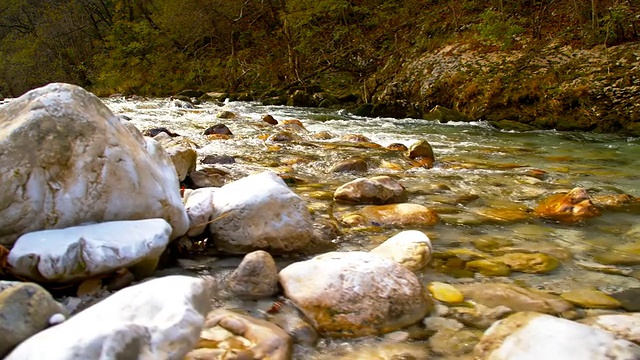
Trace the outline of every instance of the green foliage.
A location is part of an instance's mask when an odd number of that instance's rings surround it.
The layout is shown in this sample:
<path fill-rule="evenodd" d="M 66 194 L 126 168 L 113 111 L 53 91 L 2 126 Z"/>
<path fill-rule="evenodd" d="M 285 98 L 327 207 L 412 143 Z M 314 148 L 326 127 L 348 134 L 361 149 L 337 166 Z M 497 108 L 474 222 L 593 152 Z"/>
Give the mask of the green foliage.
<path fill-rule="evenodd" d="M 514 39 L 525 31 L 525 29 L 517 25 L 514 21 L 495 11 L 490 9 L 488 9 L 480 15 L 481 22 L 476 26 L 481 38 L 491 41 L 501 46 L 502 49 L 508 49 L 512 47 L 514 43 Z"/>

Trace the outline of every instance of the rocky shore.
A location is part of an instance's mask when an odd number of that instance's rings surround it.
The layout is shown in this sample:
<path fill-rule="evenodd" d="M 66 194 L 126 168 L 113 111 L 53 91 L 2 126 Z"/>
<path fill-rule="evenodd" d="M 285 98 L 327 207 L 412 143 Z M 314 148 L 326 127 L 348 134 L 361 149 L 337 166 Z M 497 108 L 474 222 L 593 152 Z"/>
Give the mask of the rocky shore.
<path fill-rule="evenodd" d="M 409 226 L 430 227 L 442 220 L 436 210 L 413 202 L 402 184 L 390 176 L 366 176 L 367 163 L 356 158 L 336 164 L 330 171 L 363 174 L 328 194 L 336 203 L 364 206 L 333 214 L 331 221 L 320 222 L 311 206 L 286 184 L 297 179 L 266 170 L 226 183 L 219 183 L 220 174 L 197 170 L 198 146 L 187 138 L 159 128 L 144 134 L 125 118 L 112 113 L 101 100 L 78 86 L 50 83 L 0 107 L 0 280 L 0 316 L 0 355 L 8 359 L 292 359 L 297 348 L 312 348 L 325 340 L 384 337 L 385 345 L 353 347 L 347 351 L 350 358 L 428 358 L 432 353 L 450 359 L 640 359 L 640 315 L 635 291 L 607 294 L 596 289 L 571 291 L 558 295 L 505 282 L 423 283 L 416 273 L 428 266 L 446 267 L 464 257 L 464 271 L 491 276 L 505 276 L 512 272 L 543 274 L 558 268 L 561 258 L 542 252 L 507 250 L 510 245 L 478 240 L 478 252 L 452 251 L 436 254 L 437 246 L 424 231 L 404 229 Z M 500 209 L 486 215 L 495 219 L 530 217 L 553 220 L 569 226 L 609 211 L 638 207 L 640 199 L 627 194 L 592 196 L 583 188 L 579 187 L 541 199 L 532 211 Z M 196 272 L 164 276 L 161 269 L 199 247 L 214 249 L 217 257 L 242 256 L 242 261 L 224 278 L 201 276 Z M 332 241 L 339 235 L 334 222 L 353 230 L 390 226 L 401 230 L 369 251 L 335 251 Z M 382 150 L 399 155 L 408 166 L 431 168 L 437 160 L 429 143 L 423 140 L 406 147 L 396 144 Z M 305 124 L 295 120 L 279 123 L 287 128 L 264 139 L 268 146 L 298 141 Z M 256 303 L 250 311 L 221 306 L 217 299 L 219 294 Z M 382 147 L 354 134 L 349 142 L 363 148 L 378 149 Z M 212 140 L 232 135 L 221 126 L 204 130 Z M 261 125 L 272 127 L 279 122 L 266 116 Z M 286 258 L 288 263 L 280 269 L 273 258 Z M 206 160 L 214 162 L 234 160 L 220 157 Z"/>

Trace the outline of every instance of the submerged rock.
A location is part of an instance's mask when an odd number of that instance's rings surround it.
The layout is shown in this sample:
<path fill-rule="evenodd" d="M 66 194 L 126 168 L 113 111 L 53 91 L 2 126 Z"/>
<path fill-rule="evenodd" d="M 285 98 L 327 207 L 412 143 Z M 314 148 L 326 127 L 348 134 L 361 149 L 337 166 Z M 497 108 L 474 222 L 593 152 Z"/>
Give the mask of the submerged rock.
<path fill-rule="evenodd" d="M 415 323 L 424 317 L 431 309 L 432 305 L 417 277 L 409 270 L 393 261 L 377 255 L 363 252 L 331 252 L 308 260 L 292 264 L 283 269 L 279 275 L 285 294 L 306 316 L 320 333 L 327 336 L 360 336 L 382 334 L 396 330 Z"/>
<path fill-rule="evenodd" d="M 408 146 L 410 147 L 406 152 L 406 156 L 412 159 L 417 160 L 423 165 L 429 168 L 433 166 L 435 159 L 434 153 L 432 147 L 427 140 L 420 140 Z"/>
<path fill-rule="evenodd" d="M 613 309 L 622 307 L 621 306 L 620 302 L 614 298 L 598 290 L 592 289 L 575 289 L 562 293 L 560 297 L 576 305 L 587 308 Z"/>
<path fill-rule="evenodd" d="M 400 204 L 379 205 L 367 206 L 353 213 L 348 214 L 342 217 L 342 221 L 349 226 L 383 226 L 422 225 L 431 226 L 436 224 L 440 220 L 436 212 L 421 205 L 408 203 L 402 203 Z"/>
<path fill-rule="evenodd" d="M 344 160 L 336 164 L 331 167 L 330 172 L 366 172 L 369 167 L 367 161 L 361 158 L 354 158 L 350 159 Z"/>
<path fill-rule="evenodd" d="M 171 227 L 164 219 L 146 219 L 148 220 L 110 222 L 73 227 L 62 229 L 38 231 L 23 235 L 16 242 L 7 259 L 13 273 L 40 282 L 67 282 L 78 281 L 97 275 L 113 272 L 121 268 L 129 268 L 135 274 L 142 276 L 148 275 L 155 269 L 159 259 L 169 242 Z"/>
<path fill-rule="evenodd" d="M 176 238 L 186 232 L 188 224 L 187 216 L 181 201 L 178 179 L 173 163 L 159 144 L 152 139 L 145 137 L 136 129 L 127 127 L 94 95 L 75 85 L 55 83 L 33 90 L 3 106 L 0 116 L 0 154 L 0 203 L 4 204 L 0 211 L 0 244 L 11 245 L 20 235 L 37 230 L 62 228 L 93 222 L 163 218 L 173 227 L 171 238 Z"/>
<path fill-rule="evenodd" d="M 205 280 L 187 276 L 169 276 L 150 281 L 121 290 L 104 300 L 79 313 L 63 323 L 34 335 L 21 344 L 5 358 L 6 360 L 39 359 L 74 360 L 79 359 L 162 359 L 181 360 L 196 344 L 204 322 L 204 316 L 210 308 L 210 295 Z"/>
<path fill-rule="evenodd" d="M 496 283 L 478 283 L 476 284 L 465 284 L 455 285 L 464 295 L 468 299 L 489 307 L 505 306 L 515 311 L 532 311 L 551 314 L 558 314 L 574 309 L 573 305 L 569 302 L 558 297 L 535 289 L 526 289 L 515 285 Z"/>

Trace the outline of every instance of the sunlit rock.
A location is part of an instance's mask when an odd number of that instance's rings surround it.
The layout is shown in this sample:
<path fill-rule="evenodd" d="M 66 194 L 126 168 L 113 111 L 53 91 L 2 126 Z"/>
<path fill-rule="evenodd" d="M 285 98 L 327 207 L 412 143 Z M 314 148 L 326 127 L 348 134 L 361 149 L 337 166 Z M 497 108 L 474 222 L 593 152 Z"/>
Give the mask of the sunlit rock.
<path fill-rule="evenodd" d="M 0 358 L 5 355 L 16 346 L 33 335 L 43 330 L 49 326 L 51 317 L 58 314 L 64 317 L 68 315 L 64 307 L 59 303 L 42 287 L 34 283 L 25 283 L 17 282 L 13 283 L 1 282 L 9 286 L 5 289 L 0 291 L 0 337 L 3 339 L 0 342 Z"/>
<path fill-rule="evenodd" d="M 428 236 L 421 231 L 413 230 L 407 230 L 399 233 L 388 239 L 383 243 L 370 251 L 370 252 L 390 259 L 404 266 L 412 271 L 420 270 L 428 264 L 432 257 L 433 247 Z"/>
<path fill-rule="evenodd" d="M 288 188 L 282 179 L 272 172 L 264 172 L 249 176 L 228 184 L 217 190 L 214 196 L 214 211 L 211 218 L 213 222 L 209 226 L 216 247 L 226 252 L 238 254 L 245 254 L 255 250 L 266 250 L 272 253 L 285 253 L 303 251 L 313 235 L 313 226 L 310 214 L 305 202 L 296 194 Z"/>
<path fill-rule="evenodd" d="M 197 157 L 198 156 L 193 143 L 181 137 L 171 138 L 165 140 L 159 140 L 159 141 L 171 159 L 177 172 L 179 181 L 183 181 L 189 173 L 195 170 Z"/>
<path fill-rule="evenodd" d="M 622 314 L 611 314 L 599 315 L 586 318 L 579 321 L 580 323 L 602 329 L 614 334 L 619 338 L 631 341 L 639 345 L 640 345 L 640 313 L 624 313 Z"/>
<path fill-rule="evenodd" d="M 640 346 L 626 340 L 619 339 L 612 333 L 565 319 L 533 312 L 517 313 L 497 322 L 486 331 L 474 351 L 475 357 L 479 359 L 547 359 L 551 360 L 580 359 L 640 359 Z"/>
<path fill-rule="evenodd" d="M 19 345 L 15 350 L 8 355 L 7 360 L 40 359 L 62 359 L 66 360 L 85 359 L 162 359 L 181 360 L 197 343 L 204 321 L 204 316 L 210 309 L 210 294 L 205 280 L 193 277 L 181 276 L 168 276 L 123 289 L 56 326 L 38 333 Z"/>
<path fill-rule="evenodd" d="M 459 303 L 464 301 L 464 295 L 455 287 L 449 284 L 444 283 L 440 282 L 431 282 L 427 287 L 433 296 L 436 300 L 448 303 Z"/>
<path fill-rule="evenodd" d="M 406 156 L 419 162 L 423 165 L 429 168 L 433 166 L 435 159 L 434 153 L 431 145 L 425 140 L 420 140 L 408 146 L 409 148 L 406 152 Z"/>
<path fill-rule="evenodd" d="M 464 295 L 468 299 L 489 307 L 505 306 L 515 311 L 533 311 L 551 314 L 558 314 L 574 309 L 573 305 L 569 302 L 557 296 L 549 294 L 545 292 L 533 289 L 528 289 L 511 284 L 491 283 L 478 283 L 476 284 L 463 284 L 455 285 Z"/>
<path fill-rule="evenodd" d="M 185 360 L 216 359 L 242 359 L 287 360 L 291 359 L 292 347 L 292 341 L 290 336 L 280 328 L 272 323 L 225 309 L 216 309 L 208 314 L 196 348 L 186 355 Z"/>
<path fill-rule="evenodd" d="M 556 194 L 542 200 L 535 209 L 534 212 L 538 217 L 549 219 L 565 223 L 575 223 L 593 217 L 597 216 L 601 213 L 592 202 L 586 190 L 582 188 L 575 188 L 568 193 Z"/>
<path fill-rule="evenodd" d="M 608 195 L 598 195 L 591 197 L 593 204 L 598 207 L 609 210 L 622 210 L 633 209 L 637 210 L 640 209 L 640 198 L 627 194 L 612 194 Z"/>
<path fill-rule="evenodd" d="M 148 219 L 133 221 L 117 221 L 71 227 L 63 229 L 45 230 L 25 234 L 16 241 L 7 259 L 13 273 L 26 278 L 42 282 L 64 282 L 77 281 L 97 275 L 113 272 L 121 268 L 128 268 L 140 276 L 149 275 L 155 268 L 162 253 L 168 244 L 171 231 L 170 225 L 164 219 Z"/>
<path fill-rule="evenodd" d="M 361 204 L 375 204 L 379 205 L 393 203 L 399 203 L 407 201 L 407 192 L 403 185 L 394 179 L 388 176 L 376 176 L 368 178 L 360 178 L 347 183 L 337 188 L 333 196 L 334 199 L 340 201 Z"/>
<path fill-rule="evenodd" d="M 278 270 L 274 260 L 269 253 L 259 250 L 246 255 L 236 269 L 230 276 L 228 280 L 228 286 L 230 291 L 237 296 L 252 298 L 262 298 L 274 295 L 278 289 Z"/>
<path fill-rule="evenodd" d="M 186 233 L 188 222 L 180 196 L 178 179 L 175 168 L 165 151 L 155 140 L 141 136 L 138 130 L 128 128 L 94 95 L 77 86 L 57 83 L 33 90 L 4 106 L 0 115 L 0 204 L 0 244 L 11 244 L 21 235 L 35 230 L 62 228 L 90 222 L 163 218 L 173 227 L 172 239 Z"/>
<path fill-rule="evenodd" d="M 346 215 L 342 217 L 342 222 L 349 226 L 391 226 L 414 225 L 422 225 L 431 226 L 436 224 L 440 220 L 436 212 L 422 205 L 407 203 L 401 203 L 399 204 L 377 205 L 366 206 L 355 212 Z"/>
<path fill-rule="evenodd" d="M 327 336 L 361 336 L 387 333 L 412 324 L 420 320 L 430 311 L 432 304 L 417 277 L 411 271 L 397 263 L 378 255 L 362 252 L 330 252 L 305 261 L 294 263 L 281 270 L 279 277 L 287 298 L 291 300 L 306 316 L 320 333 Z"/>
<path fill-rule="evenodd" d="M 189 221 L 189 228 L 187 235 L 191 237 L 201 235 L 206 229 L 209 224 L 209 221 L 214 210 L 213 203 L 213 197 L 217 188 L 211 187 L 205 187 L 190 191 L 186 191 L 184 201 L 185 205 L 185 209 L 188 215 Z"/>

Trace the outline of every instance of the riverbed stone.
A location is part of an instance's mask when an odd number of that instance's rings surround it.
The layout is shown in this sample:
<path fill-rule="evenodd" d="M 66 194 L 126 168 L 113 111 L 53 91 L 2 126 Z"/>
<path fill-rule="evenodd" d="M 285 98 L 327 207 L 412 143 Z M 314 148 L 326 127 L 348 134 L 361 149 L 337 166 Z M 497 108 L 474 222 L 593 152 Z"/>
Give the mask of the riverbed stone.
<path fill-rule="evenodd" d="M 198 155 L 194 147 L 194 144 L 182 137 L 176 137 L 163 140 L 154 139 L 158 140 L 165 150 L 170 158 L 176 170 L 179 181 L 184 181 L 189 173 L 195 170 Z"/>
<path fill-rule="evenodd" d="M 286 360 L 291 359 L 292 349 L 292 339 L 284 330 L 269 322 L 236 312 L 225 309 L 217 309 L 212 311 L 207 315 L 197 348 L 188 353 L 184 360 L 213 359 L 243 359 Z"/>
<path fill-rule="evenodd" d="M 575 223 L 593 217 L 597 216 L 601 213 L 591 200 L 587 191 L 583 188 L 575 188 L 566 193 L 555 194 L 542 200 L 534 210 L 535 215 L 542 218 L 558 221 L 564 223 Z"/>
<path fill-rule="evenodd" d="M 493 261 L 504 263 L 513 271 L 528 273 L 546 273 L 556 269 L 559 265 L 559 261 L 553 256 L 543 253 L 510 253 L 495 257 L 494 256 Z"/>
<path fill-rule="evenodd" d="M 399 204 L 377 205 L 366 206 L 355 212 L 347 214 L 342 217 L 342 222 L 351 227 L 360 226 L 393 226 L 416 225 L 432 226 L 438 223 L 439 217 L 436 212 L 420 204 L 404 203 Z"/>
<path fill-rule="evenodd" d="M 50 324 L 50 319 L 56 314 L 65 318 L 68 314 L 63 305 L 54 300 L 51 294 L 37 284 L 33 283 L 24 283 L 16 282 L 7 288 L 0 291 L 0 337 L 3 339 L 0 342 L 0 358 L 5 355 L 16 346 L 33 335 L 47 328 Z"/>
<path fill-rule="evenodd" d="M 461 284 L 455 285 L 464 295 L 468 299 L 492 308 L 500 306 L 505 306 L 514 311 L 532 311 L 551 314 L 560 314 L 568 311 L 573 310 L 574 306 L 569 302 L 557 296 L 541 291 L 534 289 L 529 289 L 510 284 L 496 283 L 477 283 L 473 284 Z"/>
<path fill-rule="evenodd" d="M 375 176 L 368 178 L 360 178 L 347 183 L 337 188 L 333 196 L 336 201 L 340 201 L 359 204 L 374 204 L 379 205 L 393 203 L 401 203 L 407 201 L 407 192 L 403 185 L 394 179 L 388 176 Z"/>
<path fill-rule="evenodd" d="M 218 219 L 209 225 L 213 238 L 215 246 L 222 251 L 237 254 L 244 254 L 257 250 L 266 250 L 272 253 L 289 253 L 303 251 L 313 235 L 313 225 L 309 211 L 305 202 L 296 194 L 287 187 L 283 180 L 274 173 L 269 171 L 251 175 L 223 186 L 214 194 L 214 211 L 210 219 Z"/>
<path fill-rule="evenodd" d="M 410 147 L 406 152 L 406 156 L 412 159 L 417 160 L 426 167 L 431 168 L 435 160 L 434 152 L 431 145 L 428 141 L 424 140 L 420 140 L 408 146 Z"/>
<path fill-rule="evenodd" d="M 614 298 L 596 289 L 573 289 L 559 295 L 562 298 L 576 305 L 586 308 L 609 309 L 621 308 L 621 303 Z"/>
<path fill-rule="evenodd" d="M 415 323 L 424 317 L 431 309 L 433 305 L 415 274 L 399 264 L 381 256 L 365 252 L 332 252 L 317 256 L 309 260 L 292 264 L 281 270 L 279 277 L 286 297 L 298 307 L 312 323 L 319 333 L 326 336 L 353 337 L 388 333 Z"/>
<path fill-rule="evenodd" d="M 75 85 L 55 83 L 31 91 L 3 106 L 0 121 L 2 129 L 0 139 L 0 199 L 0 244 L 11 245 L 21 234 L 44 229 L 56 229 L 93 222 L 163 218 L 172 225 L 172 239 L 184 234 L 188 226 L 187 216 L 181 201 L 178 178 L 174 165 L 164 150 L 155 140 L 132 133 L 96 96 Z"/>
<path fill-rule="evenodd" d="M 388 239 L 383 243 L 370 251 L 371 253 L 386 257 L 404 266 L 412 271 L 416 271 L 422 269 L 428 264 L 432 257 L 433 247 L 429 238 L 425 233 L 417 230 L 405 230 Z"/>
<path fill-rule="evenodd" d="M 431 293 L 434 299 L 444 302 L 449 303 L 460 303 L 464 301 L 464 295 L 455 287 L 449 284 L 435 281 L 430 283 L 427 287 Z"/>
<path fill-rule="evenodd" d="M 619 301 L 623 309 L 630 312 L 640 312 L 640 301 L 637 300 L 640 299 L 640 288 L 636 287 L 627 289 L 611 294 L 612 297 Z"/>
<path fill-rule="evenodd" d="M 75 282 L 94 276 L 114 272 L 121 268 L 128 268 L 139 277 L 149 275 L 155 268 L 162 253 L 168 245 L 172 227 L 163 219 L 148 219 L 133 221 L 117 221 L 71 227 L 64 229 L 43 230 L 22 235 L 15 243 L 7 260 L 14 274 L 40 282 Z"/>
<path fill-rule="evenodd" d="M 429 339 L 428 343 L 431 350 L 445 358 L 453 359 L 457 359 L 466 354 L 472 353 L 474 350 L 474 345 L 478 342 L 482 335 L 482 331 L 464 329 L 460 330 L 444 329 L 437 332 L 432 336 Z"/>
<path fill-rule="evenodd" d="M 332 172 L 353 172 L 357 173 L 361 172 L 365 172 L 368 170 L 369 166 L 366 160 L 362 158 L 352 158 L 350 159 L 343 160 L 332 166 L 329 171 Z"/>
<path fill-rule="evenodd" d="M 503 262 L 499 261 L 493 261 L 489 259 L 479 259 L 466 262 L 465 267 L 468 270 L 479 273 L 486 276 L 509 276 L 511 272 L 511 268 Z"/>
<path fill-rule="evenodd" d="M 628 341 L 617 338 L 613 333 L 572 321 L 544 314 L 532 312 L 517 313 L 497 322 L 486 331 L 474 350 L 475 357 L 479 359 L 546 359 L 552 360 L 559 359 L 640 359 L 640 346 Z"/>
<path fill-rule="evenodd" d="M 210 309 L 210 295 L 207 281 L 196 277 L 180 276 L 167 276 L 123 289 L 58 325 L 41 332 L 29 338 L 9 354 L 6 360 L 39 359 L 167 359 L 181 360 L 197 343 L 204 321 L 204 316 Z"/>
<path fill-rule="evenodd" d="M 636 344 L 640 345 L 640 313 L 626 313 L 622 314 L 608 314 L 593 316 L 580 320 L 580 323 L 598 328 L 613 333 L 618 337 L 635 343 Z"/>
<path fill-rule="evenodd" d="M 199 188 L 192 191 L 185 191 L 185 196 L 184 200 L 185 204 L 185 209 L 189 219 L 189 229 L 187 233 L 188 236 L 192 237 L 200 235 L 206 230 L 209 220 L 211 220 L 211 215 L 214 211 L 213 198 L 217 188 L 213 187 L 206 187 L 202 188 Z"/>
<path fill-rule="evenodd" d="M 266 114 L 261 117 L 261 119 L 262 121 L 268 124 L 273 125 L 278 125 L 278 121 L 271 115 L 270 114 Z"/>
<path fill-rule="evenodd" d="M 259 250 L 250 253 L 246 255 L 236 269 L 230 276 L 228 280 L 228 285 L 231 292 L 237 296 L 251 298 L 262 298 L 274 295 L 278 289 L 278 270 L 275 262 L 272 256 L 266 251 Z"/>

